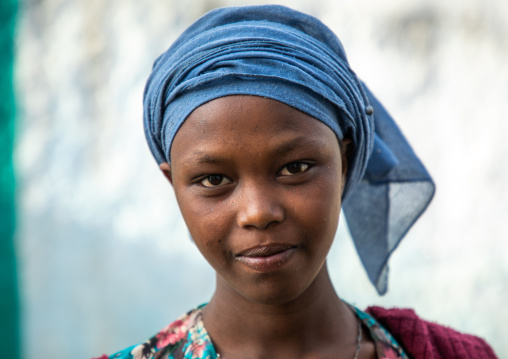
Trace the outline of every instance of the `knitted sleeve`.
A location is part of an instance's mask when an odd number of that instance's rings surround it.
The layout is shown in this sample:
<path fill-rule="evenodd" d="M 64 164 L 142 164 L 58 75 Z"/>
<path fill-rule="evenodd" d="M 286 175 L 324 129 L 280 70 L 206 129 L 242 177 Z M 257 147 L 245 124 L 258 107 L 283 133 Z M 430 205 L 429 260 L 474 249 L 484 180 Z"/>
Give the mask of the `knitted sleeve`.
<path fill-rule="evenodd" d="M 392 334 L 409 355 L 415 359 L 487 359 L 497 359 L 496 355 L 490 346 L 482 339 L 472 335 L 464 334 L 447 327 L 420 319 L 412 309 L 400 309 L 396 308 L 390 309 L 375 306 L 367 308 L 366 312 L 371 315 Z"/>

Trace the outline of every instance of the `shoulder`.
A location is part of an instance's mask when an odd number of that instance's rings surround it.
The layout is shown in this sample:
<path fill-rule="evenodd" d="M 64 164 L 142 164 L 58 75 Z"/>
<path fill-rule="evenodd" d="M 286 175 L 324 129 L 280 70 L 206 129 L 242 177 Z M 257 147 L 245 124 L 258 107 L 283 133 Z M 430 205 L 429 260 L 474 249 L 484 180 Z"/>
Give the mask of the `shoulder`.
<path fill-rule="evenodd" d="M 482 339 L 472 335 L 464 334 L 450 328 L 432 322 L 426 321 L 418 317 L 413 309 L 401 309 L 397 308 L 389 309 L 375 306 L 367 308 L 366 312 L 371 315 L 392 334 L 407 352 L 415 359 L 433 359 L 444 358 L 451 359 L 455 358 L 459 359 L 486 359 L 497 358 L 494 352 L 488 344 Z"/>
<path fill-rule="evenodd" d="M 95 359 L 155 359 L 163 356 L 166 358 L 181 358 L 188 353 L 192 355 L 184 357 L 194 358 L 193 354 L 197 351 L 203 351 L 202 344 L 206 338 L 202 337 L 207 333 L 203 333 L 202 322 L 201 318 L 202 312 L 201 310 L 203 306 L 199 306 L 183 315 L 143 343 L 129 347 L 109 356 L 105 355 Z M 196 341 L 199 341 L 198 346 L 196 348 Z"/>

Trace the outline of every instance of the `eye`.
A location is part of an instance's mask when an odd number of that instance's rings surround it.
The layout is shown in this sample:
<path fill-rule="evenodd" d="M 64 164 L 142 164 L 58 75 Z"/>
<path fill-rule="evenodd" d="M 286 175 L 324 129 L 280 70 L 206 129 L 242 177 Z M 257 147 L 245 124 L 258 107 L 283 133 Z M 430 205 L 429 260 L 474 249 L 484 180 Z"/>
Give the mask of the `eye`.
<path fill-rule="evenodd" d="M 301 162 L 292 162 L 281 169 L 280 174 L 282 176 L 290 176 L 298 174 L 307 171 L 309 167 L 309 164 Z"/>
<path fill-rule="evenodd" d="M 232 181 L 223 175 L 213 174 L 201 179 L 200 184 L 205 187 L 210 188 L 212 188 L 227 184 L 228 184 Z"/>

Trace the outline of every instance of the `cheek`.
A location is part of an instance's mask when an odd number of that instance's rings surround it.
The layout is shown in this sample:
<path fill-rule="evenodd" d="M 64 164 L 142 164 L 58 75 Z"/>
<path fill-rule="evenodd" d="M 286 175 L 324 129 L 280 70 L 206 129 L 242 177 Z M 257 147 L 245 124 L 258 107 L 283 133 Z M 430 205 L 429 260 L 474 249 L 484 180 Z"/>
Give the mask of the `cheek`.
<path fill-rule="evenodd" d="M 198 248 L 204 257 L 215 267 L 224 261 L 227 256 L 225 239 L 227 238 L 230 228 L 230 219 L 228 216 L 228 212 L 224 207 L 222 203 L 211 204 L 205 200 L 199 199 L 185 193 L 175 191 L 180 210 L 192 238 Z"/>
<path fill-rule="evenodd" d="M 331 244 L 334 238 L 338 223 L 341 206 L 341 187 L 340 176 L 323 176 L 317 185 L 312 187 L 312 190 L 307 192 L 304 197 L 300 199 L 301 205 L 295 208 L 295 215 L 301 223 L 305 223 L 305 226 L 310 233 L 311 238 L 320 239 Z M 317 245 L 316 240 L 313 244 Z"/>

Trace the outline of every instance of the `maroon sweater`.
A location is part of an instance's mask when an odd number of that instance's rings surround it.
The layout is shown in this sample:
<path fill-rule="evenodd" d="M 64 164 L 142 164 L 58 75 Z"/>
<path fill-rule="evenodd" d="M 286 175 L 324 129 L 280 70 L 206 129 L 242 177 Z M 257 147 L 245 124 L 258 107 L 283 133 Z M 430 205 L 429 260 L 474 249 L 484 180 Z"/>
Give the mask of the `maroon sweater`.
<path fill-rule="evenodd" d="M 411 358 L 418 359 L 497 359 L 495 353 L 483 339 L 470 335 L 460 333 L 450 328 L 422 320 L 410 309 L 387 309 L 374 306 L 369 308 L 365 311 L 371 315 L 390 332 Z"/>

